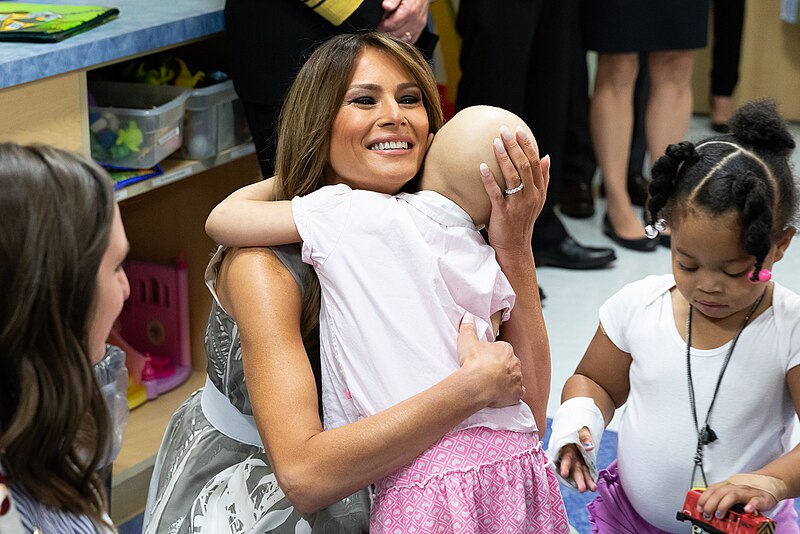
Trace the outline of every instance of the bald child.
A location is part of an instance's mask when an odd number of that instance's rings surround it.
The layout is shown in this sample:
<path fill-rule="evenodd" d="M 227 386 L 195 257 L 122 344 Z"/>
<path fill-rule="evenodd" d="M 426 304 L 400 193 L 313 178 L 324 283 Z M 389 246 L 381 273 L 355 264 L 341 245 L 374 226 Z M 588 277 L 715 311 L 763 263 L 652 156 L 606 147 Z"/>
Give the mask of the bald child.
<path fill-rule="evenodd" d="M 502 191 L 506 189 L 502 173 L 494 155 L 493 144 L 503 126 L 513 131 L 518 126 L 523 128 L 533 142 L 534 138 L 528 126 L 519 117 L 507 110 L 490 106 L 472 106 L 462 110 L 443 126 L 435 136 L 427 153 L 420 182 L 420 189 L 437 192 L 457 204 L 469 214 L 476 226 L 483 227 L 488 223 L 491 207 L 490 201 L 479 175 L 476 171 L 481 165 L 486 165 Z"/>

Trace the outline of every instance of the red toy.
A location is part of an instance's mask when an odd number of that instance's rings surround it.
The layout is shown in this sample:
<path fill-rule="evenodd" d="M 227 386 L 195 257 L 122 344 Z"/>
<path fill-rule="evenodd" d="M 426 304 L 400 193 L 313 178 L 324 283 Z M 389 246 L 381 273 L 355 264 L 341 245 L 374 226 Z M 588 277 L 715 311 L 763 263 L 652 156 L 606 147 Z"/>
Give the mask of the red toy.
<path fill-rule="evenodd" d="M 733 505 L 721 520 L 714 516 L 708 521 L 703 518 L 701 514 L 696 512 L 698 500 L 703 490 L 693 489 L 688 492 L 681 511 L 677 512 L 676 518 L 680 521 L 690 521 L 692 525 L 692 532 L 698 534 L 704 532 L 712 534 L 766 534 L 775 532 L 775 522 L 765 516 L 744 512 L 743 505 Z"/>

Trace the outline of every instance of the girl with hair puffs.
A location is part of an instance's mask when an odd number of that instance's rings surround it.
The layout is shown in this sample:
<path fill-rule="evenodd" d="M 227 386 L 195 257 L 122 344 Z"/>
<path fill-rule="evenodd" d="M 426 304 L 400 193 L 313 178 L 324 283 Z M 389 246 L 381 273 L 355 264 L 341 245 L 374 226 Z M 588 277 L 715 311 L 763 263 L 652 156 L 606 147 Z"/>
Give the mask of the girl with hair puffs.
<path fill-rule="evenodd" d="M 0 143 L 0 283 L 6 292 L 0 304 L 0 490 L 6 483 L 8 495 L 0 495 L 0 532 L 7 534 L 38 532 L 69 532 L 90 533 L 115 531 L 107 514 L 105 489 L 96 472 L 110 456 L 112 421 L 92 364 L 106 365 L 106 338 L 129 293 L 128 281 L 121 265 L 129 249 L 118 208 L 113 198 L 111 181 L 101 168 L 84 157 L 50 147 Z"/>
<path fill-rule="evenodd" d="M 791 498 L 800 495 L 800 448 L 789 449 L 792 423 L 800 409 L 800 297 L 771 278 L 771 268 L 782 258 L 793 237 L 798 209 L 797 185 L 789 166 L 789 156 L 795 144 L 773 102 L 763 101 L 745 104 L 731 119 L 731 133 L 694 143 L 672 144 L 653 167 L 648 208 L 654 218 L 645 231 L 653 237 L 668 226 L 672 231 L 672 275 L 652 276 L 625 286 L 600 308 L 600 325 L 580 364 L 563 388 L 562 403 L 554 420 L 549 452 L 560 474 L 580 491 L 597 490 L 599 496 L 588 505 L 593 532 L 685 532 L 688 526 L 675 520 L 689 488 L 707 487 L 699 500 L 698 515 L 722 517 L 737 502 L 748 512 L 767 513 L 777 522 L 777 532 L 799 532 Z M 623 403 L 616 462 L 598 475 L 594 462 L 603 429 Z"/>

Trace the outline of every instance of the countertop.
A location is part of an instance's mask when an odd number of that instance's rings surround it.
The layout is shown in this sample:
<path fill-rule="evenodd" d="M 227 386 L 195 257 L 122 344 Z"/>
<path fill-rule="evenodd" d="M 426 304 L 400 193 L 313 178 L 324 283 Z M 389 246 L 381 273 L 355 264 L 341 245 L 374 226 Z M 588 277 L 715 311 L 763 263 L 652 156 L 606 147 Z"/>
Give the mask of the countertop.
<path fill-rule="evenodd" d="M 0 89 L 14 86 L 73 71 L 90 68 L 157 49 L 204 37 L 224 31 L 223 0 L 32 0 L 36 3 L 72 5 L 102 5 L 119 8 L 120 13 L 116 19 L 57 43 L 16 43 L 0 42 Z"/>

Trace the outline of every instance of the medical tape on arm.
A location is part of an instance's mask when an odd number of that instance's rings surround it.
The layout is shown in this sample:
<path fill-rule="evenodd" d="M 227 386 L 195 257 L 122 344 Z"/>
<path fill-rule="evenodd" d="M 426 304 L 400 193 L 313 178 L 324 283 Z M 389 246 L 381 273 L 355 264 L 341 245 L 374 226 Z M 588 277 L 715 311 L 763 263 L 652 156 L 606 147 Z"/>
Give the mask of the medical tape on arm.
<path fill-rule="evenodd" d="M 745 486 L 761 490 L 773 496 L 778 503 L 787 497 L 788 493 L 788 487 L 782 480 L 775 477 L 764 475 L 748 473 L 734 474 L 727 481 L 732 484 Z"/>
<path fill-rule="evenodd" d="M 564 479 L 560 473 L 560 452 L 562 448 L 570 444 L 576 444 L 590 472 L 590 475 L 595 482 L 598 478 L 598 471 L 596 466 L 597 454 L 605 427 L 605 422 L 601 412 L 591 397 L 574 397 L 561 404 L 553 420 L 551 435 L 547 452 L 549 460 L 548 464 L 563 482 L 577 489 L 577 486 L 572 478 Z M 589 452 L 584 448 L 580 440 L 578 431 L 585 426 L 591 433 L 594 446 Z"/>

